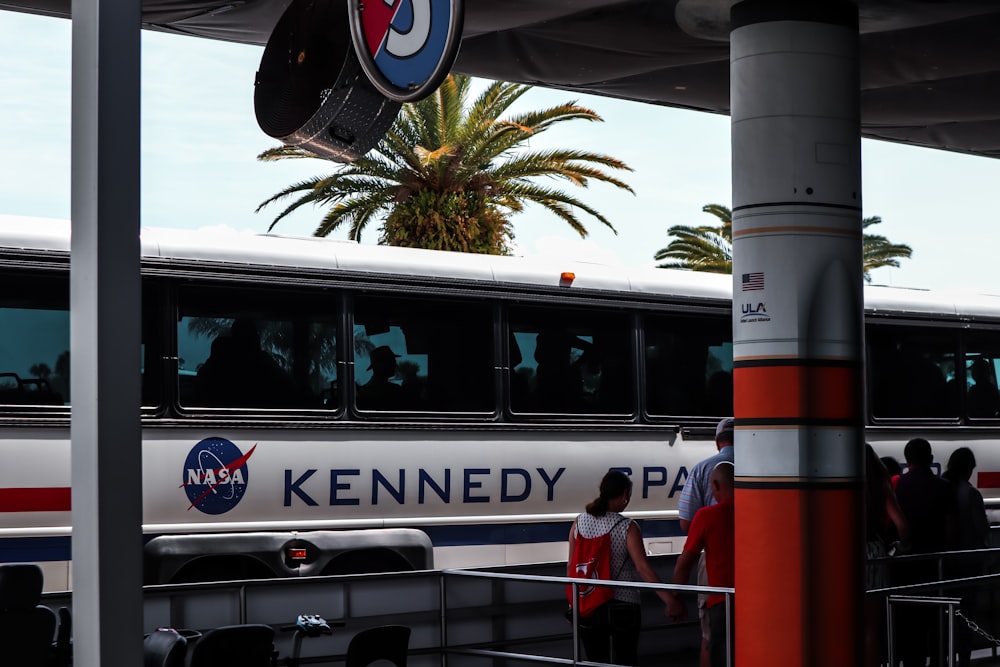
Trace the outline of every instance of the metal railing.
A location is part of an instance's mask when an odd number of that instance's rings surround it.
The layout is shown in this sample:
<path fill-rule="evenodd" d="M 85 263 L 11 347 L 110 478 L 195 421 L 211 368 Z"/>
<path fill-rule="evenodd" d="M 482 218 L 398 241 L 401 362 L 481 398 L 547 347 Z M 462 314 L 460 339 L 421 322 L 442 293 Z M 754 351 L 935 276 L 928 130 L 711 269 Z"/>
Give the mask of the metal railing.
<path fill-rule="evenodd" d="M 943 664 L 954 665 L 956 653 L 956 628 L 962 632 L 962 624 L 988 644 L 995 660 L 1000 642 L 971 618 L 973 613 L 984 614 L 994 626 L 1000 623 L 1000 607 L 993 598 L 1000 589 L 1000 572 L 990 572 L 989 560 L 991 556 L 1000 556 L 1000 547 L 972 550 L 898 555 L 869 560 L 873 564 L 880 564 L 891 569 L 916 563 L 934 561 L 937 580 L 867 590 L 867 596 L 885 596 L 885 639 L 889 665 L 894 664 L 896 648 L 896 633 L 903 629 L 898 626 L 895 609 L 900 606 L 930 606 L 939 609 L 937 646 L 947 660 Z M 977 560 L 983 574 L 948 578 L 950 561 L 969 562 L 970 557 Z M 989 606 L 975 611 L 962 608 L 965 596 L 954 593 L 960 591 L 967 595 L 971 589 L 980 595 L 988 593 L 990 597 Z"/>
<path fill-rule="evenodd" d="M 565 572 L 565 564 L 551 563 L 513 571 L 461 569 L 389 574 L 145 587 L 145 625 L 149 631 L 157 627 L 204 628 L 236 623 L 258 622 L 282 626 L 304 611 L 346 623 L 345 631 L 310 642 L 303 664 L 333 664 L 344 655 L 349 634 L 366 627 L 390 623 L 406 624 L 414 629 L 411 645 L 413 667 L 461 667 L 478 664 L 483 658 L 588 667 L 604 667 L 604 663 L 588 662 L 581 653 L 579 623 L 568 621 L 562 614 L 569 606 L 564 591 L 565 586 L 595 585 L 621 587 L 644 591 L 643 655 L 647 658 L 650 652 L 688 655 L 701 640 L 692 612 L 684 623 L 670 624 L 662 615 L 660 601 L 649 594 L 658 590 L 723 594 L 727 608 L 727 654 L 732 656 L 732 616 L 734 589 L 699 586 L 616 581 L 595 581 L 548 575 L 552 572 Z M 953 656 L 957 623 L 964 623 L 979 636 L 978 647 L 991 646 L 995 657 L 998 643 L 988 631 L 1000 629 L 1000 573 L 975 576 L 876 589 L 867 594 L 885 597 L 888 646 L 901 629 L 893 609 L 905 604 L 936 605 L 947 613 L 948 627 L 941 625 L 942 642 Z M 999 549 L 898 556 L 878 560 L 891 566 L 917 560 L 937 559 L 939 573 L 947 573 L 949 559 L 978 555 L 985 559 L 1000 556 Z M 988 588 L 988 608 L 975 615 L 973 609 L 962 608 L 959 588 Z M 69 604 L 69 593 L 46 595 L 43 603 L 53 606 Z M 657 561 L 661 578 L 668 579 L 673 562 L 667 557 Z M 282 655 L 291 654 L 292 636 L 278 637 Z"/>
<path fill-rule="evenodd" d="M 727 666 L 731 666 L 732 646 L 732 605 L 734 589 L 707 586 L 662 584 L 606 580 L 597 580 L 552 576 L 499 573 L 495 572 L 459 569 L 444 569 L 441 578 L 442 592 L 442 651 L 447 655 L 467 655 L 518 660 L 526 662 L 593 667 L 615 667 L 607 663 L 593 662 L 582 659 L 580 653 L 579 610 L 576 603 L 579 586 L 607 586 L 651 591 L 668 590 L 692 594 L 724 594 L 727 615 L 726 619 Z M 573 591 L 570 622 L 572 630 L 572 657 L 570 658 L 504 650 L 488 647 L 473 647 L 466 645 L 451 645 L 449 638 L 449 624 L 447 616 L 449 578 L 470 578 L 503 582 L 533 582 L 537 584 L 565 587 L 570 586 Z M 564 596 L 560 589 L 560 599 Z"/>
<path fill-rule="evenodd" d="M 601 663 L 585 662 L 579 651 L 579 633 L 575 625 L 570 626 L 563 614 L 569 606 L 563 589 L 582 580 L 546 574 L 565 571 L 565 563 L 542 563 L 509 572 L 490 570 L 436 570 L 417 572 L 148 586 L 144 588 L 144 630 L 149 633 L 159 627 L 200 630 L 238 623 L 262 623 L 281 628 L 293 622 L 298 614 L 315 614 L 344 627 L 329 634 L 302 643 L 300 665 L 342 665 L 350 637 L 361 629 L 390 623 L 411 626 L 410 667 L 480 667 L 485 659 L 600 667 Z M 733 590 L 693 586 L 656 585 L 615 581 L 584 583 L 643 589 L 643 631 L 641 649 L 644 657 L 652 654 L 691 655 L 701 641 L 693 609 L 685 621 L 673 625 L 663 615 L 661 601 L 648 593 L 657 588 L 690 592 L 715 592 L 723 594 L 731 605 Z M 276 635 L 279 664 L 286 664 L 297 653 L 292 632 Z M 55 607 L 71 605 L 71 593 L 63 592 L 43 595 L 43 604 Z M 665 557 L 656 561 L 662 577 L 668 577 L 673 560 Z"/>

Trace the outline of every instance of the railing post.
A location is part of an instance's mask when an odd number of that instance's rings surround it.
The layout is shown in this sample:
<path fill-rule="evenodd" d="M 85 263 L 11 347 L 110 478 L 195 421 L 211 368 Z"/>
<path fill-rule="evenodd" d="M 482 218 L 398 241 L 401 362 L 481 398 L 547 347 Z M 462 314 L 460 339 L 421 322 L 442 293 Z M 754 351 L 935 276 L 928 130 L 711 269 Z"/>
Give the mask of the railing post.
<path fill-rule="evenodd" d="M 447 573 L 442 571 L 440 577 L 440 585 L 439 589 L 440 593 L 439 605 L 440 609 L 440 627 L 439 642 L 442 650 L 440 652 L 442 667 L 447 667 L 448 653 L 447 618 Z"/>
<path fill-rule="evenodd" d="M 886 613 L 887 647 L 888 663 L 890 666 L 896 664 L 894 656 L 894 638 L 893 615 L 890 595 L 885 596 Z"/>
<path fill-rule="evenodd" d="M 726 592 L 724 601 L 726 612 L 726 663 L 727 667 L 732 667 L 733 645 L 733 628 L 732 617 L 733 611 L 731 601 L 732 603 L 732 595 Z"/>
<path fill-rule="evenodd" d="M 573 655 L 573 665 L 578 664 L 579 660 L 580 639 L 578 633 L 579 623 L 579 619 L 578 598 L 579 600 L 578 585 L 576 582 L 571 582 L 572 591 L 572 600 L 571 604 L 572 616 Z"/>
<path fill-rule="evenodd" d="M 948 628 L 948 659 L 947 663 L 950 667 L 954 667 L 955 661 L 955 646 L 954 642 L 955 620 L 955 604 L 951 602 L 948 606 L 949 617 Z"/>

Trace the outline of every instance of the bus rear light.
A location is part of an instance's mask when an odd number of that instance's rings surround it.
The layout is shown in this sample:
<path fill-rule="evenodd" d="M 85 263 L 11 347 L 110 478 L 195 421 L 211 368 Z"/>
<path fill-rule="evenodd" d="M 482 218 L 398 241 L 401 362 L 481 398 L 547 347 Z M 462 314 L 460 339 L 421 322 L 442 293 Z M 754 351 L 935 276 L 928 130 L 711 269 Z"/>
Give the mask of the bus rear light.
<path fill-rule="evenodd" d="M 560 286 L 570 286 L 575 279 L 575 273 L 566 271 L 561 273 L 560 278 Z"/>
<path fill-rule="evenodd" d="M 302 561 L 307 559 L 307 549 L 303 548 L 295 547 L 290 547 L 287 551 L 287 555 L 289 560 L 294 561 Z"/>

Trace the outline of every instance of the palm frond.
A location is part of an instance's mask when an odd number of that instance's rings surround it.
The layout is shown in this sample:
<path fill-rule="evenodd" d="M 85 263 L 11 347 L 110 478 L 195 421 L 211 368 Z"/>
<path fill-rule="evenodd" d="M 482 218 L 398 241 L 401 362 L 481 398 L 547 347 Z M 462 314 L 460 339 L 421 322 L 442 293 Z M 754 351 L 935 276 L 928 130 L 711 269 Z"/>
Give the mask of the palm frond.
<path fill-rule="evenodd" d="M 435 93 L 415 103 L 404 104 L 393 125 L 372 151 L 349 165 L 341 165 L 335 173 L 290 186 L 263 202 L 257 210 L 288 198 L 294 198 L 275 219 L 270 227 L 306 203 L 328 208 L 315 233 L 321 236 L 346 227 L 349 237 L 359 241 L 366 226 L 408 204 L 418 217 L 427 202 L 433 202 L 434 209 L 423 209 L 436 217 L 453 202 L 475 229 L 499 230 L 493 252 L 504 252 L 504 238 L 512 232 L 506 218 L 496 218 L 500 210 L 514 214 L 524 211 L 524 203 L 533 201 L 560 218 L 583 237 L 588 233 L 579 215 L 588 215 L 615 231 L 610 221 L 592 206 L 560 190 L 534 182 L 545 177 L 584 188 L 597 181 L 631 192 L 632 188 L 612 171 L 632 171 L 627 164 L 610 156 L 577 149 L 533 151 L 524 145 L 527 140 L 562 122 L 572 120 L 602 121 L 597 113 L 573 101 L 543 109 L 511 113 L 512 106 L 530 90 L 530 86 L 499 81 L 489 82 L 470 103 L 471 78 L 461 75 L 449 75 Z M 262 152 L 258 159 L 269 161 L 317 156 L 297 147 L 278 147 Z M 410 224 L 408 215 L 395 218 L 395 233 L 412 245 L 415 232 L 400 225 Z M 488 248 L 481 238 L 466 247 Z M 449 230 L 437 236 L 443 239 L 457 238 Z M 391 227 L 382 225 L 387 235 Z"/>
<path fill-rule="evenodd" d="M 723 273 L 732 273 L 732 245 L 722 234 L 718 228 L 703 226 L 696 227 L 677 225 L 668 229 L 668 235 L 675 237 L 668 246 L 654 253 L 654 259 L 659 261 L 667 259 L 674 261 L 659 266 L 663 268 L 683 268 L 693 270 Z"/>

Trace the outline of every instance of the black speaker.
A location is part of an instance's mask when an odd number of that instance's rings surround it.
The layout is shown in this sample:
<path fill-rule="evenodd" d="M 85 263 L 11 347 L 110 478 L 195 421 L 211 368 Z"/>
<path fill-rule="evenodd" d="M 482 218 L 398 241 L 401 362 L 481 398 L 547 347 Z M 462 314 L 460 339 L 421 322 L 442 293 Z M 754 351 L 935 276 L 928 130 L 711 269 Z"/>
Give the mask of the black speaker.
<path fill-rule="evenodd" d="M 353 162 L 374 147 L 393 123 L 402 104 L 387 98 L 371 84 L 364 72 L 353 47 L 348 9 L 344 0 L 293 0 L 279 20 L 266 45 L 255 80 L 254 103 L 257 122 L 264 132 L 288 145 L 299 147 L 339 162 Z"/>

